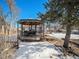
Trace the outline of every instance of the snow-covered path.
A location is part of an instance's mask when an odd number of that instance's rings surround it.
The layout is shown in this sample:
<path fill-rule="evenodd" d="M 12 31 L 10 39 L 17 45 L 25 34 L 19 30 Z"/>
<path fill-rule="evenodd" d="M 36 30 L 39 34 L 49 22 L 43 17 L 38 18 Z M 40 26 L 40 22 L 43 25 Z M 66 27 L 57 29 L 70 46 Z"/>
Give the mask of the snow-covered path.
<path fill-rule="evenodd" d="M 59 38 L 57 39 L 65 38 L 66 33 L 54 33 L 50 34 L 45 34 L 51 37 L 52 37 Z M 79 39 L 79 35 L 77 34 L 71 34 L 70 40 L 71 39 Z"/>
<path fill-rule="evenodd" d="M 60 48 L 58 48 L 51 44 L 47 42 L 21 42 L 19 46 L 19 48 L 16 52 L 15 58 L 13 59 L 64 59 L 63 54 L 59 49 Z M 66 58 L 67 59 L 76 59 L 71 56 Z"/>

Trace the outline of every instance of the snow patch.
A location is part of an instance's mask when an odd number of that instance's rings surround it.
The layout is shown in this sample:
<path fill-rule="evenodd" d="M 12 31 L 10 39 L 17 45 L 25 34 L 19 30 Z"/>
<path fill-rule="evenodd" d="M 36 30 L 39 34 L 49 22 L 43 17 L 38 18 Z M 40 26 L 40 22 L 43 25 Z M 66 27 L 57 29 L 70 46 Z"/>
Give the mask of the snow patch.
<path fill-rule="evenodd" d="M 63 54 L 58 47 L 55 46 L 48 42 L 21 42 L 19 46 L 19 48 L 16 52 L 15 59 L 74 59 L 76 59 L 71 56 L 67 56 L 66 58 L 63 56 Z"/>
<path fill-rule="evenodd" d="M 63 33 L 53 33 L 51 34 L 45 34 L 52 37 L 54 37 L 60 39 L 65 38 L 65 35 L 67 34 Z M 79 35 L 77 34 L 71 34 L 70 40 L 71 39 L 79 39 Z"/>

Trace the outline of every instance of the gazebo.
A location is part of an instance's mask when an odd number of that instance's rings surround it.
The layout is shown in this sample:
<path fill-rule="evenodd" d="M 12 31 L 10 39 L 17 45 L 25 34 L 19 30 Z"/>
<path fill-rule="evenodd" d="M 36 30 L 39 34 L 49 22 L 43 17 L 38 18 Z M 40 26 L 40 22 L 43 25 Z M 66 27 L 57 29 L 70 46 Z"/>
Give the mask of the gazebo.
<path fill-rule="evenodd" d="M 19 35 L 20 40 L 26 41 L 24 40 L 28 41 L 27 40 L 29 41 L 33 40 L 31 41 L 35 40 L 33 41 L 39 40 L 40 40 L 40 39 L 42 35 L 41 36 L 42 30 L 42 24 L 41 20 L 33 19 L 20 19 L 17 23 L 21 25 L 20 30 L 19 29 L 17 30 L 19 34 L 18 37 Z"/>

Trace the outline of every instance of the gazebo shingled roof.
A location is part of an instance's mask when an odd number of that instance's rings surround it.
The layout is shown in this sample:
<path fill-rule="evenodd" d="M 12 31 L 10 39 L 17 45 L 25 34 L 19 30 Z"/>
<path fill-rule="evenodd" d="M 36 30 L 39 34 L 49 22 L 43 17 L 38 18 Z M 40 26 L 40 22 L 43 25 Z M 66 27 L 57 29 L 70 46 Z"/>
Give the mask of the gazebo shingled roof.
<path fill-rule="evenodd" d="M 41 24 L 41 20 L 33 19 L 21 19 L 17 22 L 20 24 L 25 25 L 40 25 Z"/>

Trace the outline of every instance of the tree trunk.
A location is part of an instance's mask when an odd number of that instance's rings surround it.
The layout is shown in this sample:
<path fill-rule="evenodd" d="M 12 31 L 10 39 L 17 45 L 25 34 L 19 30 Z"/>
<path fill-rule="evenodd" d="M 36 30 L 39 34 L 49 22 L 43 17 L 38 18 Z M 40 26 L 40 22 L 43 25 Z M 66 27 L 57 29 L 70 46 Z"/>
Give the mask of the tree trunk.
<path fill-rule="evenodd" d="M 71 25 L 69 23 L 66 27 L 66 35 L 64 41 L 63 47 L 66 48 L 68 48 L 70 38 L 71 32 Z"/>

